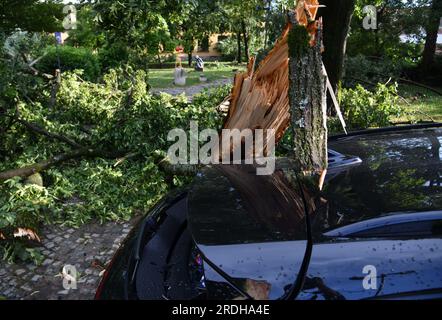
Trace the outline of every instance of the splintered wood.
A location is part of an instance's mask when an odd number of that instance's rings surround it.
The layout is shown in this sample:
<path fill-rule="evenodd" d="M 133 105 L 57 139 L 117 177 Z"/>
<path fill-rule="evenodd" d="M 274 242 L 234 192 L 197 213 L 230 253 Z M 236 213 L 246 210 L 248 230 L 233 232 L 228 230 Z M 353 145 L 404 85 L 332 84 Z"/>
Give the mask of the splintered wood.
<path fill-rule="evenodd" d="M 281 37 L 273 49 L 262 62 L 256 72 L 253 71 L 253 60 L 249 65 L 248 71 L 244 73 L 240 73 L 236 75 L 231 95 L 230 107 L 227 119 L 224 125 L 224 129 L 274 129 L 276 133 L 275 138 L 276 142 L 280 141 L 290 123 L 290 118 L 288 94 L 289 79 L 288 72 L 288 52 L 287 37 L 289 28 L 286 27 Z"/>
<path fill-rule="evenodd" d="M 275 143 L 279 143 L 290 124 L 290 112 L 288 91 L 289 89 L 289 59 L 288 34 L 292 25 L 290 21 L 283 31 L 281 36 L 274 47 L 260 64 L 255 73 L 254 62 L 252 58 L 248 66 L 248 71 L 244 73 L 240 73 L 235 76 L 234 84 L 230 98 L 230 106 L 227 118 L 224 124 L 224 129 L 237 129 L 241 130 L 248 129 L 262 129 L 266 130 L 271 129 L 275 129 Z M 300 0 L 295 10 L 298 20 L 298 24 L 306 26 L 314 42 L 314 37 L 316 33 L 316 25 L 311 23 L 315 19 L 319 6 L 317 0 Z M 234 144 L 232 149 L 238 148 Z"/>
<path fill-rule="evenodd" d="M 293 141 L 297 162 L 302 171 L 307 174 L 314 173 L 321 173 L 327 168 L 327 134 L 325 109 L 326 104 L 325 87 L 325 76 L 321 57 L 322 45 L 322 25 L 321 20 L 315 20 L 319 5 L 318 0 L 299 0 L 295 9 L 288 13 L 289 19 L 288 23 L 274 47 L 256 69 L 253 58 L 249 63 L 247 72 L 236 75 L 230 98 L 230 108 L 223 129 L 237 129 L 241 131 L 248 129 L 253 131 L 243 135 L 254 135 L 253 130 L 262 129 L 266 132 L 274 130 L 275 137 L 274 142 L 278 143 L 283 137 L 290 125 L 293 131 Z M 229 144 L 230 149 L 223 149 L 223 156 L 242 148 L 246 140 L 243 136 L 241 141 L 237 140 L 232 142 L 223 138 L 222 144 Z M 265 140 L 263 146 L 254 146 L 254 150 L 246 149 L 246 154 L 266 154 L 270 149 L 269 141 Z"/>

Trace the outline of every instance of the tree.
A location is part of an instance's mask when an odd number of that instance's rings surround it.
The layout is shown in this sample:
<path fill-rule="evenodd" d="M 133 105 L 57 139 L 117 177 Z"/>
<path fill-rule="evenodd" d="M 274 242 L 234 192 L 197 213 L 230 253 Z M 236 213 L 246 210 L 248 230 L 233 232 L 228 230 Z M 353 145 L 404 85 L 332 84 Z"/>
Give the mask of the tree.
<path fill-rule="evenodd" d="M 425 27 L 426 33 L 426 37 L 424 50 L 422 56 L 421 66 L 423 71 L 426 72 L 430 70 L 434 62 L 434 57 L 436 49 L 438 33 L 439 28 L 442 15 L 442 0 L 433 0 L 431 6 L 430 12 L 429 14 L 427 23 Z"/>
<path fill-rule="evenodd" d="M 267 13 L 265 25 L 266 25 L 266 40 L 264 44 L 266 48 L 271 48 L 280 36 L 283 29 L 287 23 L 286 13 L 287 13 L 288 4 L 286 0 L 277 0 L 273 1 L 269 8 L 270 9 Z"/>
<path fill-rule="evenodd" d="M 105 33 L 97 28 L 97 26 L 94 21 L 94 14 L 91 5 L 87 4 L 77 8 L 77 28 L 69 31 L 69 37 L 66 42 L 76 47 L 86 47 L 95 50 L 102 47 L 105 41 Z"/>
<path fill-rule="evenodd" d="M 241 34 L 240 32 L 236 32 L 237 46 L 237 60 L 238 64 L 241 64 L 242 62 L 241 45 Z"/>
<path fill-rule="evenodd" d="M 283 30 L 282 35 L 278 41 L 256 70 L 249 67 L 248 71 L 236 76 L 230 99 L 229 113 L 224 124 L 224 129 L 252 129 L 275 130 L 275 143 L 279 142 L 291 124 L 293 134 L 295 161 L 301 173 L 311 177 L 322 173 L 327 167 L 327 129 L 325 121 L 326 104 L 325 87 L 325 78 L 322 67 L 321 50 L 322 42 L 321 31 L 314 20 L 317 9 L 313 9 L 310 17 L 313 21 L 303 19 L 302 12 L 296 15 L 291 11 L 291 22 L 287 28 Z M 241 141 L 236 141 L 231 150 L 235 151 L 241 147 Z M 255 147 L 254 153 L 259 155 L 261 151 Z M 311 5 L 317 0 L 305 0 Z M 244 150 L 246 155 L 251 150 Z M 299 8 L 305 8 L 302 4 Z M 267 146 L 262 147 L 265 151 Z"/>
<path fill-rule="evenodd" d="M 244 49 L 244 56 L 247 62 L 249 61 L 250 51 L 250 46 L 254 33 L 258 36 L 262 36 L 262 30 L 265 22 L 266 16 L 264 9 L 268 1 L 264 0 L 250 0 L 246 1 L 240 0 L 222 0 L 220 3 L 220 9 L 222 10 L 224 17 L 224 21 L 228 27 L 229 30 L 237 36 L 238 52 L 237 60 L 241 63 L 241 40 L 240 42 L 241 35 Z"/>
<path fill-rule="evenodd" d="M 354 15 L 351 24 L 351 34 L 348 40 L 348 45 L 347 52 L 349 56 L 363 55 L 371 57 L 386 58 L 395 62 L 405 61 L 414 62 L 421 57 L 421 42 L 423 38 L 421 30 L 428 18 L 428 12 L 429 0 L 356 0 Z M 363 20 L 366 16 L 362 9 L 367 5 L 375 5 L 377 9 L 377 29 L 373 30 L 367 30 L 363 28 Z M 400 39 L 402 35 L 407 35 L 413 37 L 413 42 L 406 43 Z"/>
<path fill-rule="evenodd" d="M 62 10 L 63 6 L 59 1 L 55 1 L 23 0 L 19 1 L 13 0 L 2 0 L 0 3 L 0 31 L 4 32 L 8 34 L 18 29 L 31 32 L 53 32 L 62 30 L 61 22 L 64 17 Z"/>
<path fill-rule="evenodd" d="M 327 7 L 320 9 L 320 15 L 322 15 L 323 21 L 324 32 L 323 36 L 325 49 L 323 55 L 323 59 L 333 90 L 337 92 L 339 82 L 342 78 L 345 53 L 346 49 L 346 44 L 351 20 L 355 5 L 355 0 L 322 0 L 319 2 Z"/>
<path fill-rule="evenodd" d="M 306 6 L 299 3 L 295 12 L 290 12 L 290 29 L 288 37 L 289 57 L 289 98 L 291 117 L 291 127 L 293 134 L 295 160 L 302 174 L 308 177 L 312 177 L 317 174 L 322 175 L 327 168 L 327 137 L 325 76 L 322 69 L 323 64 L 321 55 L 322 39 L 322 26 L 315 19 L 317 9 L 309 9 L 308 5 L 317 3 L 316 0 L 306 1 Z"/>
<path fill-rule="evenodd" d="M 95 20 L 99 27 L 106 32 L 107 37 L 110 42 L 117 42 L 126 45 L 134 59 L 141 62 L 147 62 L 148 55 L 157 55 L 161 52 L 173 48 L 173 42 L 171 36 L 170 26 L 182 23 L 184 18 L 181 13 L 186 1 L 182 0 L 155 1 L 141 0 L 124 0 L 116 2 L 109 0 L 100 0 L 92 3 L 95 16 Z"/>
<path fill-rule="evenodd" d="M 204 38 L 209 36 L 211 33 L 220 31 L 219 27 L 221 19 L 219 5 L 218 1 L 202 0 L 186 1 L 182 8 L 182 12 L 183 20 L 179 26 L 178 30 L 174 31 L 175 36 L 181 38 L 183 41 L 185 51 L 188 55 L 188 63 L 190 68 L 192 62 L 192 55 L 195 45 L 198 40 L 200 41 Z"/>

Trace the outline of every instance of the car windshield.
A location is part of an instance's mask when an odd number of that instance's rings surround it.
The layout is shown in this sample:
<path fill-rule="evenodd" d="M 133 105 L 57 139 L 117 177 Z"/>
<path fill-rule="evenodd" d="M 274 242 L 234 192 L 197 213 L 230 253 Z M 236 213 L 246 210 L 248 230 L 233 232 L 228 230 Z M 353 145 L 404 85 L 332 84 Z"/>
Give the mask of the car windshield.
<path fill-rule="evenodd" d="M 268 299 L 277 299 L 283 296 L 296 280 L 303 260 L 307 241 L 304 202 L 295 178 L 286 174 L 283 169 L 292 164 L 282 163 L 272 176 L 257 176 L 251 166 L 244 165 L 232 166 L 221 166 L 205 170 L 199 175 L 189 196 L 189 226 L 199 249 L 214 264 L 235 280 L 235 285 L 251 293 L 252 296 L 265 291 Z M 219 289 L 220 283 L 228 284 L 211 265 L 205 265 L 207 287 L 213 285 Z M 310 198 L 312 207 L 314 204 Z M 237 290 L 232 293 L 238 294 Z"/>

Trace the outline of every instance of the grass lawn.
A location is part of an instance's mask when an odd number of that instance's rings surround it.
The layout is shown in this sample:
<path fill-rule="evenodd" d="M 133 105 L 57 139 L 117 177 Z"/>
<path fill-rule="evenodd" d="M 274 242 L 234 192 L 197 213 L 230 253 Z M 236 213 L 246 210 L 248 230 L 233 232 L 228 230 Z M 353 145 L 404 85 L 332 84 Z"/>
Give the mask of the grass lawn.
<path fill-rule="evenodd" d="M 405 98 L 406 102 L 400 98 L 399 103 L 406 111 L 404 115 L 394 120 L 394 122 L 405 122 L 412 121 L 410 122 L 429 121 L 442 122 L 442 96 L 427 89 L 409 85 L 403 85 L 401 84 L 398 89 L 400 95 Z M 442 88 L 435 88 L 439 91 L 442 91 Z"/>
<path fill-rule="evenodd" d="M 203 73 L 207 78 L 207 83 L 223 79 L 233 78 L 236 71 L 245 71 L 246 65 L 244 64 L 240 65 L 230 62 L 209 62 L 205 64 L 205 72 L 196 72 L 193 68 L 187 68 L 183 65 L 187 73 L 187 77 L 186 86 L 189 86 L 201 84 L 199 77 L 201 73 Z M 174 69 L 149 69 L 149 84 L 154 88 L 163 88 L 174 87 L 173 83 L 174 77 Z"/>
<path fill-rule="evenodd" d="M 442 97 L 436 93 L 424 88 L 418 87 L 411 85 L 400 84 L 398 89 L 400 96 L 404 98 L 397 101 L 403 107 L 405 111 L 402 116 L 392 120 L 395 123 L 409 122 L 414 123 L 424 121 L 429 121 L 442 122 Z M 208 79 L 207 83 L 223 79 L 233 78 L 236 71 L 243 71 L 247 68 L 245 64 L 239 65 L 233 62 L 207 62 L 203 73 Z M 168 88 L 175 87 L 173 84 L 174 69 L 149 69 L 149 82 L 152 88 Z M 186 87 L 201 84 L 199 77 L 202 72 L 197 72 L 192 68 L 185 67 L 187 74 L 187 78 Z M 436 88 L 437 90 L 442 91 L 442 88 Z"/>

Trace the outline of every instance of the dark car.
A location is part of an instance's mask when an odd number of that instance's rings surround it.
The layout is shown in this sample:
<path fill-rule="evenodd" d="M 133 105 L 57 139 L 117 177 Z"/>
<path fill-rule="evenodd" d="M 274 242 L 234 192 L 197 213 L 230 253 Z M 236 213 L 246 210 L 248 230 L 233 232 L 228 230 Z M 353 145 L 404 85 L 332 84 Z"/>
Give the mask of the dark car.
<path fill-rule="evenodd" d="M 294 173 L 292 160 L 279 158 L 275 174 L 268 176 L 257 176 L 253 165 L 209 166 L 199 173 L 190 189 L 168 197 L 155 206 L 142 222 L 133 230 L 113 259 L 97 291 L 97 299 L 324 299 L 430 299 L 442 297 L 442 125 L 428 125 L 361 132 L 333 138 L 329 140 L 329 167 L 323 191 L 317 191 Z"/>

